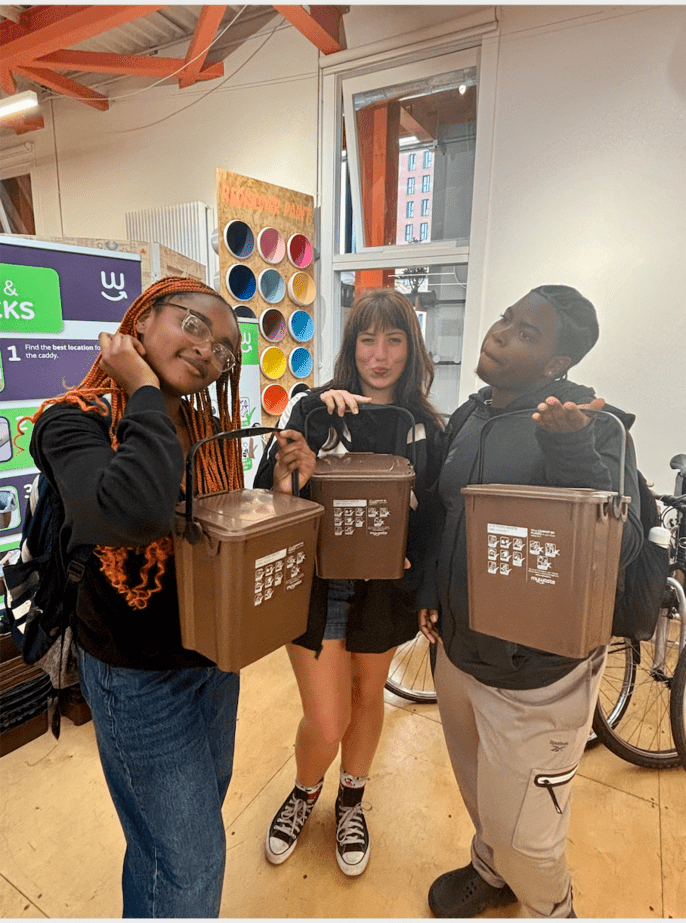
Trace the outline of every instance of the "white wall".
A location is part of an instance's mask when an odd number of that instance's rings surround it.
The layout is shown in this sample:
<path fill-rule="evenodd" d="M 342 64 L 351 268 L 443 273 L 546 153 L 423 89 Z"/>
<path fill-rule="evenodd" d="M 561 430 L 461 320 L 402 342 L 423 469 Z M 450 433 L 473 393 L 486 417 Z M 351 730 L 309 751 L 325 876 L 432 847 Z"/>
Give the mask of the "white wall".
<path fill-rule="evenodd" d="M 180 91 L 174 86 L 158 86 L 121 100 L 116 97 L 134 93 L 141 85 L 133 80 L 118 81 L 106 90 L 112 106 L 105 113 L 63 97 L 42 108 L 47 128 L 23 137 L 36 144 L 36 168 L 32 182 L 40 201 L 37 208 L 38 233 L 48 236 L 126 238 L 125 212 L 198 200 L 216 208 L 216 168 L 222 168 L 310 194 L 316 193 L 317 123 L 317 49 L 279 17 L 256 36 L 249 39 L 225 61 L 225 77 Z M 278 30 L 259 48 L 276 26 Z M 227 79 L 243 63 L 239 72 Z"/>
<path fill-rule="evenodd" d="M 479 341 L 496 315 L 539 283 L 573 284 L 597 306 L 601 329 L 600 341 L 569 377 L 594 387 L 601 397 L 638 415 L 633 432 L 640 467 L 664 492 L 674 487 L 668 459 L 686 449 L 686 404 L 683 397 L 686 362 L 686 93 L 686 7 L 520 7 L 499 7 L 502 26 L 498 52 L 494 137 Z"/>

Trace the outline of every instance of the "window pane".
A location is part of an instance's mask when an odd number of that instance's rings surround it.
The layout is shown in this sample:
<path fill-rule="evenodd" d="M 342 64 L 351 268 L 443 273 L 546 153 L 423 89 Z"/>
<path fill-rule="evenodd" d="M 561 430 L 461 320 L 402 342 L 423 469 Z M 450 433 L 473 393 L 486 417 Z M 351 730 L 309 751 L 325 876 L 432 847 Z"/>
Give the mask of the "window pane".
<path fill-rule="evenodd" d="M 421 152 L 422 175 L 421 192 L 432 194 L 426 215 L 432 217 L 426 240 L 440 241 L 450 239 L 468 241 L 470 232 L 476 132 L 476 68 L 465 68 L 430 78 L 353 94 L 353 105 L 355 112 L 365 245 L 369 247 L 401 243 L 405 240 L 406 197 L 415 194 L 414 177 L 407 175 L 417 167 L 417 152 Z"/>
<path fill-rule="evenodd" d="M 414 217 L 414 201 L 408 201 L 406 207 L 406 217 Z"/>
<path fill-rule="evenodd" d="M 411 242 L 413 238 L 413 224 L 407 224 L 405 227 L 405 239 L 407 242 Z"/>
<path fill-rule="evenodd" d="M 442 413 L 449 414 L 457 407 L 462 356 L 464 315 L 467 281 L 467 264 L 452 264 L 432 267 L 408 267 L 392 270 L 379 270 L 379 280 L 367 279 L 368 273 L 360 271 L 338 274 L 344 325 L 355 296 L 361 293 L 362 287 L 394 287 L 408 297 L 419 314 L 427 348 L 434 362 L 435 375 L 431 395 L 432 401 Z M 474 365 L 475 357 L 467 357 Z"/>
<path fill-rule="evenodd" d="M 421 203 L 421 216 L 429 216 L 429 199 L 423 199 Z"/>
<path fill-rule="evenodd" d="M 421 222 L 420 227 L 420 242 L 428 239 L 428 222 Z"/>

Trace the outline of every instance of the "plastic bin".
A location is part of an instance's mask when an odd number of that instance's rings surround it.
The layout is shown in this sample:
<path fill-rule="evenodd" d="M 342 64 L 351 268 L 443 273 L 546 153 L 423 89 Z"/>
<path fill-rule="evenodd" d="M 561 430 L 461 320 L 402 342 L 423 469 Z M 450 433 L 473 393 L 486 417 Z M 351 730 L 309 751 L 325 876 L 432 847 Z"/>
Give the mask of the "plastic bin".
<path fill-rule="evenodd" d="M 204 440 L 194 446 L 187 459 L 186 500 L 177 510 L 174 545 L 182 644 L 214 661 L 224 671 L 237 671 L 299 636 L 306 629 L 319 521 L 323 513 L 321 506 L 302 498 L 261 490 L 239 490 L 193 498 L 192 456 Z M 233 438 L 270 432 L 274 428 L 250 428 L 210 438 Z"/>
<path fill-rule="evenodd" d="M 470 627 L 475 631 L 534 648 L 573 658 L 583 658 L 596 647 L 610 642 L 623 525 L 628 515 L 629 498 L 623 498 L 619 515 L 614 512 L 617 493 L 597 490 L 490 484 L 469 486 L 462 489 L 465 501 Z"/>
<path fill-rule="evenodd" d="M 415 480 L 414 469 L 405 456 L 369 453 L 350 453 L 342 455 L 330 455 L 318 458 L 310 483 L 310 497 L 325 508 L 317 546 L 316 564 L 317 574 L 324 579 L 397 579 L 403 576 L 408 531 L 411 489 Z M 406 410 L 388 405 L 363 405 L 364 412 L 383 408 L 401 412 L 409 418 L 410 426 L 414 426 L 414 417 Z"/>

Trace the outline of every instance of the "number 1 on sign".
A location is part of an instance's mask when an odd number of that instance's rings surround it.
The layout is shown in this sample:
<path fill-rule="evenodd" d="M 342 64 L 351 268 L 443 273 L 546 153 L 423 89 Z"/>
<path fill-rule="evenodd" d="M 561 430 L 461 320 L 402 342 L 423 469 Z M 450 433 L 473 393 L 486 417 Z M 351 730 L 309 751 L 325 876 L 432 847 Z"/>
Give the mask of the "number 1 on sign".
<path fill-rule="evenodd" d="M 21 357 L 17 356 L 16 346 L 12 344 L 7 347 L 9 354 L 10 352 L 10 357 L 9 361 L 21 361 Z"/>

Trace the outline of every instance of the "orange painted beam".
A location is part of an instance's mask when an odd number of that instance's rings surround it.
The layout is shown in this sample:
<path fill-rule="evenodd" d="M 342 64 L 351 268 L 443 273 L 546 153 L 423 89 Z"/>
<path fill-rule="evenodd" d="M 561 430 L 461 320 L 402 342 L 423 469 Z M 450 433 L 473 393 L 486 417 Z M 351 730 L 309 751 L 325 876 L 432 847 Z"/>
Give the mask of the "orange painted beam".
<path fill-rule="evenodd" d="M 205 5 L 202 9 L 196 25 L 195 31 L 185 58 L 187 66 L 179 76 L 179 88 L 184 88 L 192 85 L 198 80 L 207 56 L 207 50 L 215 36 L 227 7 L 219 5 Z"/>
<path fill-rule="evenodd" d="M 43 7 L 40 14 L 35 20 L 22 16 L 21 28 L 30 21 L 32 25 L 23 35 L 2 42 L 0 53 L 4 67 L 14 69 L 14 64 L 27 64 L 45 55 L 85 40 L 161 9 L 162 5 L 147 6 L 125 5 L 120 6 L 93 5 L 84 7 L 66 7 L 69 12 L 65 16 L 65 6 Z"/>
<path fill-rule="evenodd" d="M 18 66 L 14 68 L 15 73 L 61 94 L 78 100 L 97 109 L 104 111 L 109 110 L 109 103 L 106 97 L 89 88 L 59 74 L 39 68 Z"/>
<path fill-rule="evenodd" d="M 72 70 L 99 73 L 121 74 L 159 78 L 169 77 L 176 74 L 184 65 L 183 59 L 143 55 L 126 55 L 68 50 L 54 52 L 35 61 L 35 65 L 52 70 Z M 223 76 L 224 71 L 223 62 L 219 62 L 202 68 L 197 80 L 209 80 Z"/>
<path fill-rule="evenodd" d="M 12 73 L 3 67 L 0 70 L 0 86 L 7 95 L 14 95 L 17 91 L 16 85 Z"/>
<path fill-rule="evenodd" d="M 347 11 L 347 7 L 325 6 L 309 6 L 309 12 L 301 5 L 274 5 L 274 9 L 290 22 L 311 42 L 324 54 L 329 54 L 346 49 L 341 20 L 343 13 Z"/>
<path fill-rule="evenodd" d="M 27 116 L 16 115 L 14 116 L 0 119 L 0 128 L 14 130 L 16 134 L 22 134 L 30 131 L 37 130 L 44 127 L 44 121 L 42 117 L 37 115 Z"/>

